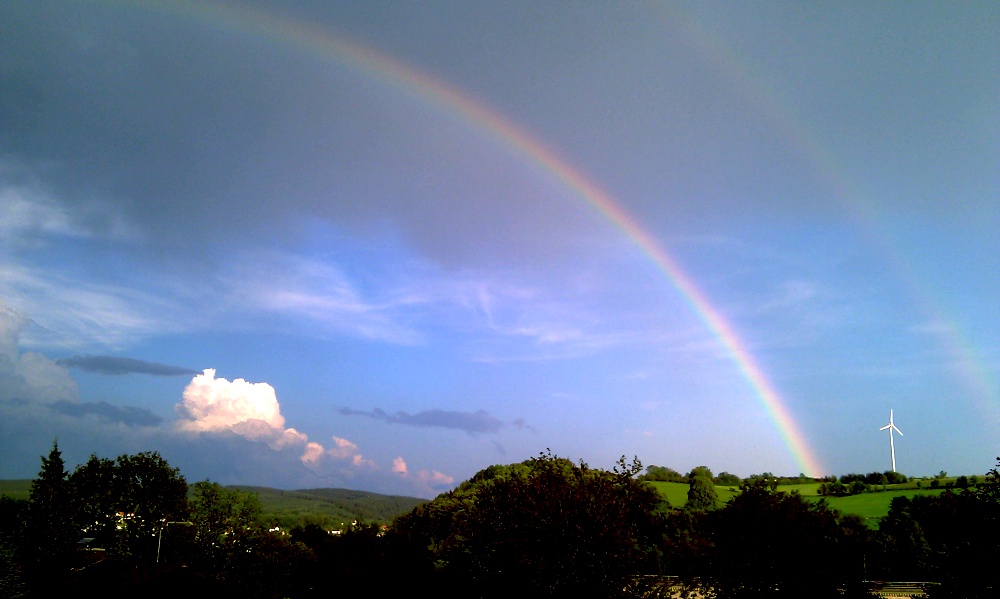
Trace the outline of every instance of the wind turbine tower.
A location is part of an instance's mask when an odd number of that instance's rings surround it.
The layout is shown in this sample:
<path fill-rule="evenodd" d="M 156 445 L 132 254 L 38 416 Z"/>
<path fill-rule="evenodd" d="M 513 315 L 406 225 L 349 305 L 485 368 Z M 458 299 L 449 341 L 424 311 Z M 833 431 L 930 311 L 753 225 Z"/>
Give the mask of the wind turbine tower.
<path fill-rule="evenodd" d="M 893 424 L 893 412 L 890 408 L 890 419 L 888 424 L 880 428 L 880 430 L 884 430 L 888 429 L 890 432 L 890 445 L 892 465 L 892 472 L 896 472 L 894 449 L 893 430 L 902 436 L 904 434 Z"/>

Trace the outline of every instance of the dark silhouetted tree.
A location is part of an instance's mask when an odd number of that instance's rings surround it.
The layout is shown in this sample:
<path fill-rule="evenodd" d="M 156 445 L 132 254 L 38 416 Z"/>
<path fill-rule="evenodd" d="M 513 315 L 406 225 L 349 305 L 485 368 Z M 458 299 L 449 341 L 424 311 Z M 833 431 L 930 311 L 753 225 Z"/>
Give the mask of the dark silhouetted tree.
<path fill-rule="evenodd" d="M 254 596 L 272 596 L 293 587 L 296 576 L 300 573 L 307 553 L 286 539 L 270 532 L 264 519 L 262 507 L 255 493 L 222 487 L 216 483 L 205 481 L 195 483 L 190 507 L 191 527 L 179 525 L 171 533 L 183 547 L 178 553 L 185 552 L 195 565 L 235 588 Z M 188 538 L 185 544 L 181 538 Z"/>
<path fill-rule="evenodd" d="M 78 527 L 108 551 L 109 557 L 134 559 L 146 562 L 155 562 L 160 529 L 169 521 L 187 520 L 187 483 L 177 468 L 172 467 L 156 452 L 144 452 L 133 455 L 121 455 L 114 461 L 93 456 L 70 475 L 69 481 L 74 497 L 73 515 Z"/>
<path fill-rule="evenodd" d="M 518 465 L 489 467 L 455 490 L 395 521 L 391 532 L 428 547 L 434 557 L 459 588 L 472 589 L 477 596 L 506 597 L 516 594 L 538 597 L 614 597 L 633 593 L 637 574 L 657 572 L 657 545 L 662 536 L 662 497 L 651 487 L 633 477 L 641 471 L 638 461 L 626 465 L 624 457 L 612 472 L 590 468 L 546 453 Z"/>
<path fill-rule="evenodd" d="M 729 501 L 725 508 L 708 514 L 706 521 L 711 542 L 710 557 L 701 572 L 720 598 L 765 597 L 839 597 L 842 590 L 859 583 L 863 576 L 863 563 L 857 546 L 867 534 L 858 518 L 845 518 L 822 502 L 807 501 L 795 493 L 788 494 L 777 491 L 776 484 L 758 480 L 744 484 L 739 495 Z"/>
<path fill-rule="evenodd" d="M 68 558 L 81 536 L 75 527 L 72 516 L 73 510 L 73 499 L 63 458 L 55 441 L 49 455 L 41 457 L 42 466 L 38 476 L 31 486 L 28 514 L 28 539 L 35 558 L 45 560 L 51 564 L 57 564 Z"/>

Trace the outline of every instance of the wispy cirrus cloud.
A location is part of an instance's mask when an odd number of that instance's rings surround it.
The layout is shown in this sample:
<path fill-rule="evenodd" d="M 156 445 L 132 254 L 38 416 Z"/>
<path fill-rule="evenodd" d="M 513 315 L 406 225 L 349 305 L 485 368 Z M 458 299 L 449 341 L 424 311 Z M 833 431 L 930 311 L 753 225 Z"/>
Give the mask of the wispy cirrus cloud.
<path fill-rule="evenodd" d="M 0 157 L 0 177 L 7 181 L 0 181 L 0 230 L 9 241 L 13 240 L 22 246 L 35 247 L 45 244 L 49 238 L 101 238 L 119 240 L 138 238 L 138 229 L 107 203 L 92 201 L 70 203 L 61 201 L 45 187 L 31 169 L 14 165 Z M 21 179 L 16 183 L 10 183 L 11 179 Z"/>
<path fill-rule="evenodd" d="M 229 295 L 240 298 L 238 309 L 259 311 L 306 324 L 311 334 L 344 335 L 402 345 L 411 345 L 423 341 L 423 336 L 401 318 L 401 312 L 415 301 L 400 302 L 389 293 L 375 292 L 372 297 L 362 292 L 358 283 L 352 279 L 332 260 L 323 260 L 279 252 L 256 252 L 244 256 L 229 275 L 222 277 L 224 286 L 230 289 Z M 379 289 L 392 288 L 391 282 L 383 282 Z"/>
<path fill-rule="evenodd" d="M 417 427 L 424 427 L 445 428 L 464 431 L 470 434 L 493 434 L 508 426 L 520 429 L 531 428 L 523 419 L 518 419 L 508 424 L 483 410 L 469 412 L 434 409 L 417 412 L 413 414 L 401 411 L 390 414 L 378 408 L 368 411 L 357 410 L 341 406 L 338 411 L 341 415 L 350 416 L 361 416 L 392 424 L 398 424 Z"/>
<path fill-rule="evenodd" d="M 24 330 L 22 342 L 36 346 L 42 338 L 47 346 L 76 347 L 95 343 L 104 346 L 119 347 L 153 334 L 175 332 L 200 320 L 193 318 L 178 318 L 179 314 L 190 314 L 168 295 L 148 290 L 127 287 L 96 281 L 78 279 L 69 274 L 22 264 L 0 264 L 0 297 L 32 315 L 32 321 L 39 326 Z"/>

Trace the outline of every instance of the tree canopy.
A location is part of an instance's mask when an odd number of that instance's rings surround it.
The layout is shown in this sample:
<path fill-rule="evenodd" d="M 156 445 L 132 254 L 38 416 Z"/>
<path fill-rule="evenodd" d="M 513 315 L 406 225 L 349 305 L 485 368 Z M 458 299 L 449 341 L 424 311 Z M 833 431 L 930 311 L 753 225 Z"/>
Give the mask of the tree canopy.
<path fill-rule="evenodd" d="M 582 596 L 618 596 L 635 584 L 635 575 L 641 572 L 655 573 L 657 565 L 655 545 L 661 532 L 663 500 L 655 491 L 633 477 L 642 468 L 636 460 L 629 466 L 623 457 L 612 472 L 596 469 L 548 454 L 517 464 L 487 468 L 456 489 L 396 520 L 393 532 L 425 547 L 453 581 L 484 596 L 508 596 L 513 592 L 543 597 Z"/>

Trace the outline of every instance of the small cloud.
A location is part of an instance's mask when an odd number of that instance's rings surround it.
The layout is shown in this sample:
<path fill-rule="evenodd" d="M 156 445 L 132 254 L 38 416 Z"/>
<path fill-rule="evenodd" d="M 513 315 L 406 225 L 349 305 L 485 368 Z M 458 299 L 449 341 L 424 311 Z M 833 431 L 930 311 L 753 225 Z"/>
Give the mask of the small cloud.
<path fill-rule="evenodd" d="M 435 493 L 450 489 L 454 483 L 454 478 L 436 470 L 428 470 L 424 469 L 413 473 L 410 472 L 407 464 L 401 455 L 393 460 L 391 471 L 396 474 L 402 479 L 406 479 L 416 483 L 421 487 L 423 492 Z"/>
<path fill-rule="evenodd" d="M 500 456 L 505 457 L 506 457 L 507 453 L 504 447 L 499 442 L 495 441 L 494 440 L 493 444 L 496 451 Z"/>
<path fill-rule="evenodd" d="M 323 447 L 319 444 L 314 442 L 308 442 L 300 459 L 305 464 L 315 464 L 318 462 L 324 451 Z"/>
<path fill-rule="evenodd" d="M 331 456 L 342 459 L 354 456 L 358 451 L 358 446 L 354 443 L 344 438 L 333 436 L 334 446 L 327 450 Z"/>
<path fill-rule="evenodd" d="M 496 433 L 507 425 L 482 409 L 475 412 L 465 412 L 435 409 L 423 411 L 412 414 L 400 411 L 393 414 L 389 414 L 377 408 L 369 412 L 345 408 L 341 408 L 337 411 L 344 416 L 361 416 L 393 424 L 400 424 L 419 427 L 436 427 L 462 430 L 470 434 L 489 433 Z M 518 428 L 530 428 L 521 418 L 510 424 Z"/>
<path fill-rule="evenodd" d="M 924 335 L 945 335 L 954 333 L 954 326 L 942 320 L 931 320 L 933 321 L 924 322 L 910 327 L 910 332 L 915 334 Z"/>
<path fill-rule="evenodd" d="M 417 473 L 417 479 L 435 491 L 443 491 L 452 487 L 454 483 L 454 478 L 436 470 L 430 471 L 426 470 L 422 470 Z"/>
<path fill-rule="evenodd" d="M 345 438 L 333 436 L 333 444 L 328 450 L 318 443 L 312 442 L 307 443 L 305 451 L 300 459 L 303 463 L 314 467 L 327 460 L 331 460 L 339 462 L 348 462 L 356 467 L 373 469 L 377 466 L 372 460 L 364 458 L 356 444 Z"/>
<path fill-rule="evenodd" d="M 389 298 L 367 298 L 351 278 L 333 264 L 295 256 L 271 253 L 249 256 L 246 267 L 230 280 L 233 293 L 259 310 L 308 322 L 312 334 L 322 330 L 401 345 L 413 345 L 423 341 L 422 335 L 408 326 L 396 320 L 401 306 Z M 260 272 L 271 273 L 265 278 L 261 278 Z"/>
<path fill-rule="evenodd" d="M 537 432 L 531 425 L 527 424 L 523 418 L 518 418 L 511 422 L 511 426 L 520 430 L 527 430 L 533 432 Z"/>
<path fill-rule="evenodd" d="M 177 376 L 197 374 L 198 371 L 192 369 L 129 358 L 108 356 L 85 355 L 59 359 L 55 362 L 61 366 L 98 374 L 111 375 L 142 374 L 154 376 Z"/>

